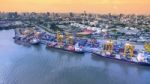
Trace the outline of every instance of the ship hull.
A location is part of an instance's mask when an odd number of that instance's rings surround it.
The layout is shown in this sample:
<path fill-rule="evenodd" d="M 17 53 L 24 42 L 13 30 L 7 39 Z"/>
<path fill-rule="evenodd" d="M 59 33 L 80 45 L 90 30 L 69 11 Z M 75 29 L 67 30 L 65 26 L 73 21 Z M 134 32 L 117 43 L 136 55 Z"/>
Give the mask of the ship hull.
<path fill-rule="evenodd" d="M 61 50 L 71 52 L 81 54 L 85 53 L 82 51 L 78 51 L 70 50 L 63 48 L 59 48 L 51 46 L 47 46 L 47 48 L 52 48 Z"/>
<path fill-rule="evenodd" d="M 146 66 L 150 66 L 150 63 L 140 62 L 135 62 L 130 60 L 124 59 L 119 59 L 114 57 L 110 55 L 111 56 L 103 56 L 100 54 L 96 53 L 92 53 L 93 56 L 99 56 L 99 57 L 108 59 L 120 61 L 126 63 L 130 64 L 134 64 Z"/>

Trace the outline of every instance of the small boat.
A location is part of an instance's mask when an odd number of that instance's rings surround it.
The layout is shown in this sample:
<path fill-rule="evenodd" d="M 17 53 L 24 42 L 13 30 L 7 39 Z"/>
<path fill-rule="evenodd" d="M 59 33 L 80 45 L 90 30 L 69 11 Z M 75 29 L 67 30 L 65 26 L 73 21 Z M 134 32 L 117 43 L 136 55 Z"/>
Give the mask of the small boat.
<path fill-rule="evenodd" d="M 98 56 L 104 58 L 116 60 L 124 62 L 131 64 L 135 64 L 147 66 L 150 66 L 150 61 L 146 60 L 148 59 L 143 59 L 143 61 L 140 61 L 136 58 L 139 56 L 137 56 L 130 58 L 129 56 L 129 58 L 122 55 L 123 56 L 115 54 L 112 54 L 108 53 L 110 54 L 106 53 L 98 52 L 93 52 L 92 55 L 94 56 Z"/>

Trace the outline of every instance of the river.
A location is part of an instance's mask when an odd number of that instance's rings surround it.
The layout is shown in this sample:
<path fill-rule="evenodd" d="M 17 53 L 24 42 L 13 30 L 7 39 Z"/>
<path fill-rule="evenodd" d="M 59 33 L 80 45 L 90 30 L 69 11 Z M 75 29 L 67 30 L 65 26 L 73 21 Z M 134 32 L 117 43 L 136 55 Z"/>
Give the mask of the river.
<path fill-rule="evenodd" d="M 91 54 L 89 53 L 81 54 L 77 54 L 65 51 L 58 50 L 54 49 L 46 49 L 44 45 L 34 46 L 26 46 L 15 44 L 13 38 L 14 34 L 14 30 L 10 29 L 12 30 L 1 30 L 0 33 L 0 84 L 150 84 L 150 67 L 144 66 L 126 64 L 121 62 L 113 61 L 95 56 L 91 56 Z"/>

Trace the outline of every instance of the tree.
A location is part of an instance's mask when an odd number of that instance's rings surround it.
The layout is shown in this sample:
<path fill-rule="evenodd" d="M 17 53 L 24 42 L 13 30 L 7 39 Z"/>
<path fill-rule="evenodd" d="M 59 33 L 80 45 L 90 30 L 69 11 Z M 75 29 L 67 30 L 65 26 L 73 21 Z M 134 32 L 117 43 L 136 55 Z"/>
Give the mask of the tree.
<path fill-rule="evenodd" d="M 150 30 L 149 29 L 145 29 L 144 32 L 150 32 Z"/>
<path fill-rule="evenodd" d="M 114 29 L 111 31 L 115 34 L 117 34 L 118 31 L 115 29 Z"/>
<path fill-rule="evenodd" d="M 57 31 L 62 31 L 62 29 L 61 29 L 54 23 L 53 23 L 50 25 L 52 30 Z"/>

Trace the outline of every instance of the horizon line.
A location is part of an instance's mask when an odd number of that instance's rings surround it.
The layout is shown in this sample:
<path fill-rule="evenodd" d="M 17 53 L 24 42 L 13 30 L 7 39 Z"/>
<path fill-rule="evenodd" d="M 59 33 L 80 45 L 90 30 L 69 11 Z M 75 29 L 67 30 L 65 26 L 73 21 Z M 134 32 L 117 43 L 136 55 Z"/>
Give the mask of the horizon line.
<path fill-rule="evenodd" d="M 131 13 L 114 13 L 110 12 L 100 13 L 95 13 L 97 12 L 93 13 L 84 11 L 82 12 L 72 12 L 74 11 L 63 12 L 59 11 L 61 12 L 57 12 L 45 11 L 46 12 L 42 11 L 0 11 L 0 13 L 15 13 L 13 12 L 22 13 L 60 13 L 64 14 L 69 13 L 81 14 L 86 12 L 86 14 L 100 14 L 105 15 L 106 14 L 119 15 L 121 14 L 126 15 L 150 15 L 150 12 L 149 14 L 145 14 Z"/>

